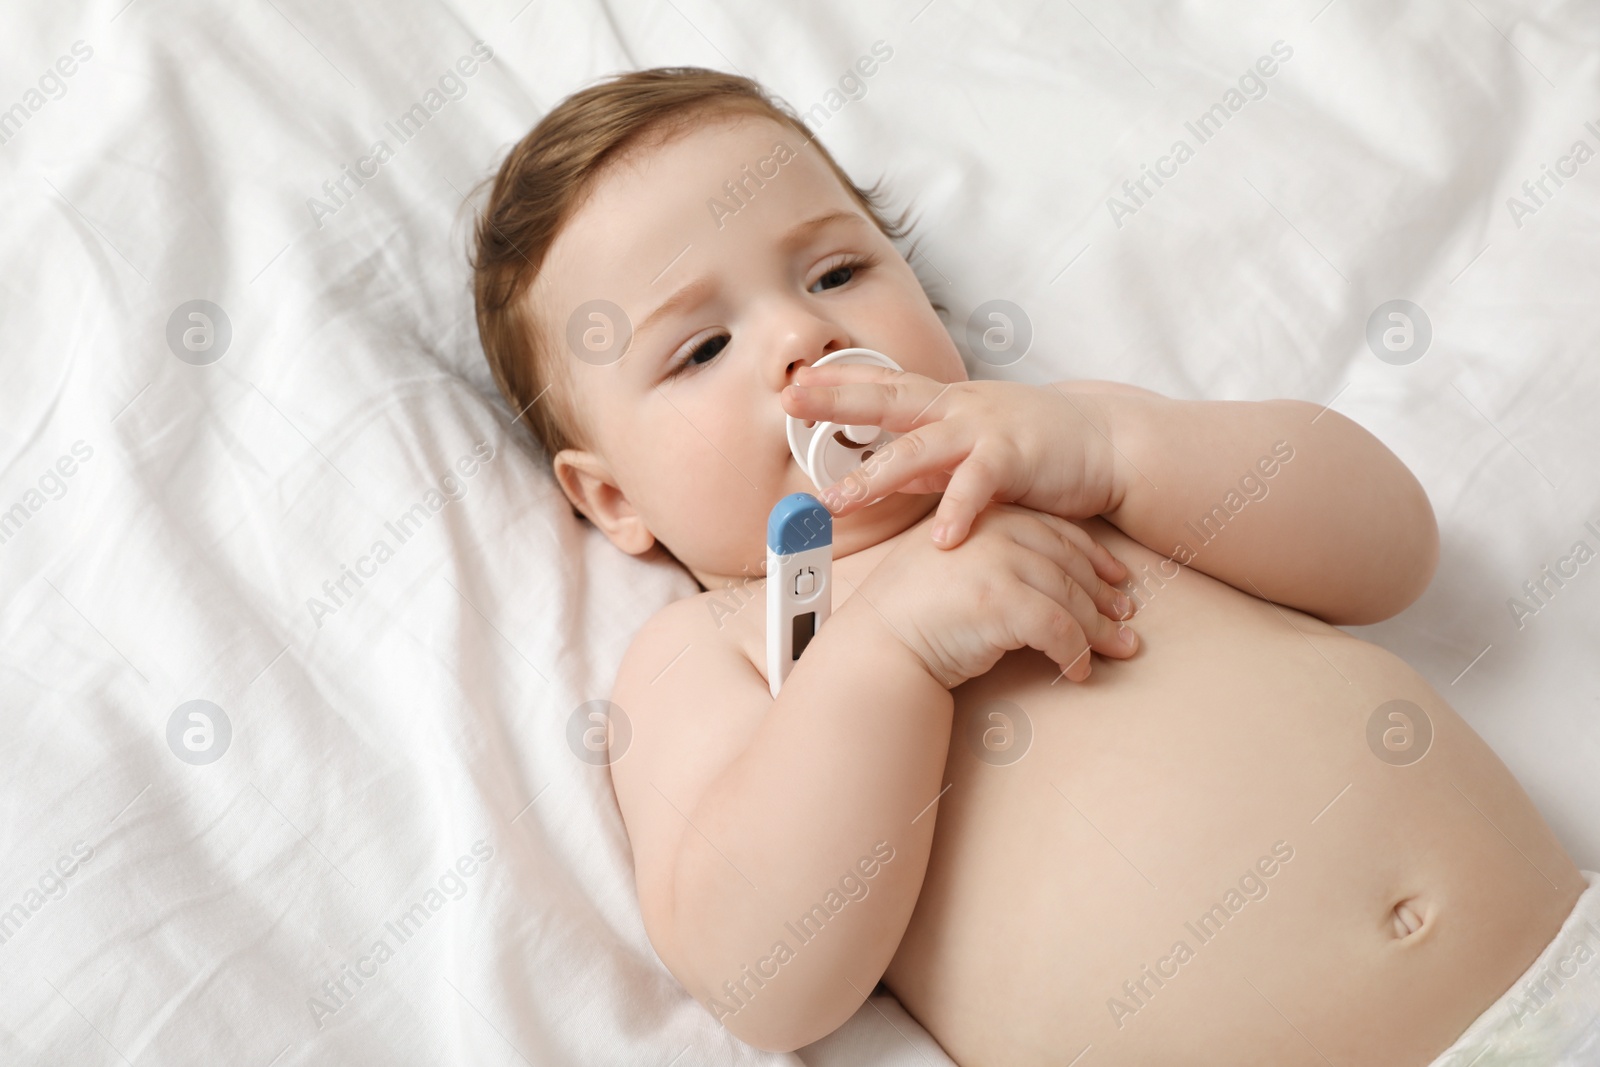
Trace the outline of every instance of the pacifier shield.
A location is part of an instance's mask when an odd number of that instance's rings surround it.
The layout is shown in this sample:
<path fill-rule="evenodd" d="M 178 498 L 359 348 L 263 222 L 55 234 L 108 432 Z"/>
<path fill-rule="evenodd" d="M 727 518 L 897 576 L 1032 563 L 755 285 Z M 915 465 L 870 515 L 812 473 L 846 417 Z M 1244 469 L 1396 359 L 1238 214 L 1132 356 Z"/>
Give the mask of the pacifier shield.
<path fill-rule="evenodd" d="M 899 435 L 877 427 L 841 424 L 825 421 L 811 423 L 786 415 L 788 440 L 795 460 L 820 491 L 838 482 Z M 887 356 L 869 349 L 854 348 L 833 352 L 817 361 L 816 367 L 837 363 L 873 365 L 895 370 L 903 369 Z"/>

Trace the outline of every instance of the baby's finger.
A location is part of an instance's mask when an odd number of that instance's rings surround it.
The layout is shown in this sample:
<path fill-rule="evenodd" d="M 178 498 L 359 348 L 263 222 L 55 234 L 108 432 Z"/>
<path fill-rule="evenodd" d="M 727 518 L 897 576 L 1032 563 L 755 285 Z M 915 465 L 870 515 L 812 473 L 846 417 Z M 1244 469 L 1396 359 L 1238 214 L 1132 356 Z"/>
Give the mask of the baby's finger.
<path fill-rule="evenodd" d="M 934 543 L 948 549 L 960 544 L 968 534 L 973 520 L 1009 482 L 1002 462 L 975 448 L 954 471 L 941 499 L 931 533 Z"/>
<path fill-rule="evenodd" d="M 794 376 L 794 384 L 805 386 L 818 385 L 830 385 L 845 382 L 877 381 L 896 374 L 915 374 L 916 372 L 896 371 L 891 368 L 874 364 L 834 363 L 824 366 L 806 365 L 797 369 Z"/>
<path fill-rule="evenodd" d="M 879 426 L 894 432 L 905 432 L 941 417 L 934 409 L 949 386 L 920 375 L 883 370 L 884 380 L 812 386 L 806 384 L 809 378 L 803 374 L 781 394 L 781 402 L 787 414 L 799 419 L 831 421 L 838 424 Z"/>
<path fill-rule="evenodd" d="M 1074 582 L 1088 593 L 1099 613 L 1108 620 L 1122 620 L 1132 615 L 1132 603 L 1117 587 L 1105 581 L 1095 570 L 1090 560 L 1078 545 L 1058 530 L 1058 526 L 1071 524 L 1040 522 L 1024 522 L 1017 525 L 1010 534 L 1018 544 L 1051 560 Z"/>
<path fill-rule="evenodd" d="M 1083 681 L 1089 676 L 1091 669 L 1091 648 L 1081 628 L 1070 614 L 1063 612 L 1060 604 L 1050 595 L 1035 588 L 1033 583 L 1018 575 L 1018 587 L 1011 596 L 1014 606 L 1007 615 L 1011 631 L 1010 642 L 1014 647 L 1024 646 L 1035 648 L 1055 662 L 1069 681 Z"/>
<path fill-rule="evenodd" d="M 1095 572 L 1105 581 L 1115 584 L 1126 580 L 1129 574 L 1127 567 L 1094 538 L 1075 523 L 1040 511 L 1039 517 L 1078 547 L 1093 565 Z"/>
<path fill-rule="evenodd" d="M 1028 554 L 1032 562 L 1023 561 L 1018 564 L 1016 572 L 1026 583 L 1044 593 L 1066 610 L 1081 631 L 1089 647 L 1103 655 L 1114 658 L 1125 658 L 1132 655 L 1137 647 L 1137 637 L 1130 628 L 1109 618 L 1101 612 L 1082 586 L 1071 578 L 1048 557 Z"/>
<path fill-rule="evenodd" d="M 939 476 L 962 460 L 972 446 L 959 429 L 947 423 L 934 423 L 897 437 L 872 454 L 864 463 L 821 494 L 822 501 L 837 518 L 903 488 L 912 481 Z"/>

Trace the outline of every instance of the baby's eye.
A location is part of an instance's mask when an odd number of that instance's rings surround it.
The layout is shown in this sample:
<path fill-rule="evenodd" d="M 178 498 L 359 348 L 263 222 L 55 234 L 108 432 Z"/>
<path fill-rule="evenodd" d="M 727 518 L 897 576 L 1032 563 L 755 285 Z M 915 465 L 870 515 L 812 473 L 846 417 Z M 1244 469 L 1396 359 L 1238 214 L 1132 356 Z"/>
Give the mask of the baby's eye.
<path fill-rule="evenodd" d="M 698 366 L 709 362 L 715 358 L 731 339 L 726 335 L 717 335 L 707 340 L 692 350 L 688 355 L 677 362 L 672 369 L 671 374 L 675 375 L 683 371 L 692 364 Z"/>
<path fill-rule="evenodd" d="M 857 272 L 866 269 L 870 264 L 869 260 L 862 258 L 850 258 L 833 266 L 815 282 L 809 291 L 815 293 L 827 289 L 839 287 L 851 281 Z"/>

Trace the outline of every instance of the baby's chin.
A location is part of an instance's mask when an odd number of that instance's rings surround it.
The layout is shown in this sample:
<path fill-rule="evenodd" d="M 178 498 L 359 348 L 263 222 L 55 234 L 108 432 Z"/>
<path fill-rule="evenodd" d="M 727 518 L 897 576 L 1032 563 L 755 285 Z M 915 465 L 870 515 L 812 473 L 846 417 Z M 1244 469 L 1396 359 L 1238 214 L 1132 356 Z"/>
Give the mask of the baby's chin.
<path fill-rule="evenodd" d="M 831 514 L 833 523 L 833 536 L 836 557 L 860 551 L 900 535 L 932 517 L 942 493 L 916 494 L 891 492 L 867 504 L 853 504 L 846 515 Z M 782 491 L 774 501 L 795 493 L 805 493 L 821 501 L 824 491 L 815 484 L 786 448 L 787 462 Z M 847 499 L 861 491 L 860 483 L 848 475 L 830 487 Z M 760 516 L 763 531 L 767 516 Z"/>

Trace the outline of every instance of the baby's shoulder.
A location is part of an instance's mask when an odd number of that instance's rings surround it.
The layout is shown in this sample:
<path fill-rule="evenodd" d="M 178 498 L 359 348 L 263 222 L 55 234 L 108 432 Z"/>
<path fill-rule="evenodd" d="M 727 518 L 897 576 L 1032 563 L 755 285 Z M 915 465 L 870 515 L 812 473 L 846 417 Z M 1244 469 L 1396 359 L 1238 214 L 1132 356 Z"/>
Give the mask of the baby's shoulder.
<path fill-rule="evenodd" d="M 753 580 L 743 585 L 701 592 L 667 603 L 651 617 L 634 638 L 635 649 L 642 644 L 684 651 L 699 642 L 730 648 L 740 653 L 765 677 L 765 580 Z"/>

